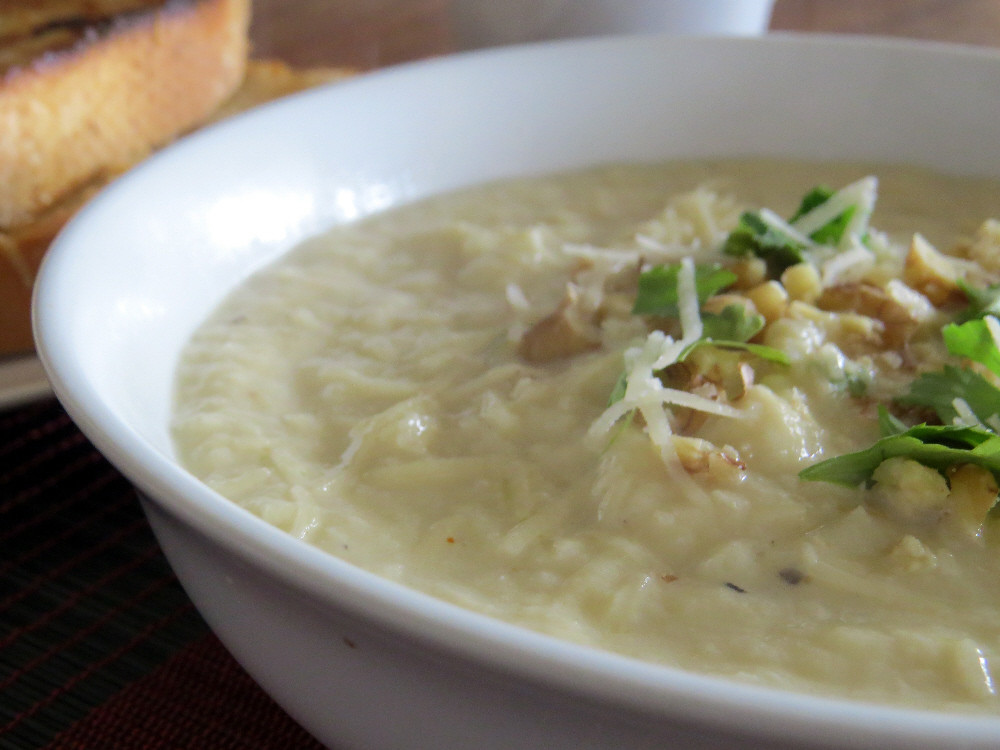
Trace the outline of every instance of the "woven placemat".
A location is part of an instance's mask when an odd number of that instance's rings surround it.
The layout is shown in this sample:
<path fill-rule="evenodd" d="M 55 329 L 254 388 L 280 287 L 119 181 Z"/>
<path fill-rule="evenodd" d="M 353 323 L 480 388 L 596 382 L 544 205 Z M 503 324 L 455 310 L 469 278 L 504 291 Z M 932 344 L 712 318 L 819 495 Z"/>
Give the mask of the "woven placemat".
<path fill-rule="evenodd" d="M 49 400 L 0 413 L 0 750 L 35 748 L 165 749 L 170 748 L 288 748 L 310 750 L 322 748 L 259 689 L 211 633 L 172 574 L 146 522 L 131 486 L 87 441 L 56 402 Z"/>

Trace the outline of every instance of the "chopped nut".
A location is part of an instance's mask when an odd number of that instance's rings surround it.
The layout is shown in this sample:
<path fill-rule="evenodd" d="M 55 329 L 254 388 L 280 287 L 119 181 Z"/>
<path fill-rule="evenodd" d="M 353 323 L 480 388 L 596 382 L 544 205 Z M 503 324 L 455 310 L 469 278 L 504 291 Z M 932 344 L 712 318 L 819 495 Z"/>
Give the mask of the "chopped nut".
<path fill-rule="evenodd" d="M 747 291 L 747 296 L 754 304 L 757 310 L 769 323 L 782 317 L 786 314 L 789 298 L 788 293 L 779 282 L 771 280 L 752 288 Z"/>
<path fill-rule="evenodd" d="M 940 519 L 948 503 L 949 488 L 946 480 L 940 473 L 911 459 L 894 457 L 882 462 L 872 475 L 875 484 L 871 491 L 877 506 L 896 519 L 908 523 L 933 523 Z"/>
<path fill-rule="evenodd" d="M 718 448 L 715 444 L 700 438 L 674 435 L 673 441 L 679 460 L 686 471 L 691 474 L 706 474 L 719 482 L 734 483 L 744 479 L 746 467 L 736 450 L 729 446 Z"/>
<path fill-rule="evenodd" d="M 951 490 L 949 494 L 949 511 L 952 519 L 960 529 L 971 535 L 976 535 L 980 533 L 987 514 L 997 501 L 1000 488 L 994 476 L 989 470 L 975 464 L 966 464 L 953 468 L 949 473 Z"/>
<path fill-rule="evenodd" d="M 937 556 L 918 539 L 911 535 L 905 535 L 889 552 L 889 559 L 899 568 L 907 572 L 915 572 L 934 568 L 937 564 Z"/>
<path fill-rule="evenodd" d="M 968 244 L 957 249 L 966 256 L 980 265 L 983 270 L 992 274 L 1000 273 L 1000 219 L 988 219 L 978 228 L 976 234 Z"/>
<path fill-rule="evenodd" d="M 734 282 L 733 287 L 740 290 L 746 290 L 759 285 L 765 281 L 767 277 L 767 269 L 766 262 L 760 258 L 755 257 L 743 259 L 728 268 L 737 276 L 737 280 Z"/>
<path fill-rule="evenodd" d="M 527 361 L 537 363 L 549 361 L 566 357 L 596 348 L 600 345 L 600 331 L 596 324 L 594 312 L 580 309 L 576 303 L 578 298 L 574 288 L 571 284 L 567 289 L 567 293 L 555 311 L 539 321 L 524 333 L 519 343 L 518 352 Z"/>
<path fill-rule="evenodd" d="M 741 360 L 738 352 L 706 348 L 694 352 L 683 364 L 669 368 L 670 379 L 667 383 L 712 399 L 723 397 L 731 403 L 743 397 L 754 382 L 755 374 L 751 365 Z"/>
<path fill-rule="evenodd" d="M 792 299 L 810 303 L 816 301 L 822 292 L 822 286 L 819 274 L 815 267 L 811 263 L 803 262 L 789 267 L 782 273 L 781 282 Z"/>
<path fill-rule="evenodd" d="M 957 273 L 951 261 L 936 249 L 924 238 L 919 234 L 914 234 L 904 265 L 902 279 L 908 286 L 922 293 L 936 306 L 941 306 L 949 302 L 961 301 L 962 294 L 957 282 Z"/>
<path fill-rule="evenodd" d="M 825 310 L 838 312 L 851 311 L 867 317 L 880 320 L 884 325 L 884 342 L 887 348 L 902 348 L 914 331 L 921 316 L 915 306 L 899 294 L 892 296 L 884 289 L 867 283 L 851 283 L 826 288 L 816 301 L 818 307 Z M 916 295 L 898 281 L 894 288 L 904 288 Z"/>

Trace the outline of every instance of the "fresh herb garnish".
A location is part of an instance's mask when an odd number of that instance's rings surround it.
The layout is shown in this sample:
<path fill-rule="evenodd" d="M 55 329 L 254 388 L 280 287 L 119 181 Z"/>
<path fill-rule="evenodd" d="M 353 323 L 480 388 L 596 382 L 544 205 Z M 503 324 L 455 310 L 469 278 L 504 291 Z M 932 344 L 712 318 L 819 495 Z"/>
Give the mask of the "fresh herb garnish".
<path fill-rule="evenodd" d="M 964 357 L 984 365 L 995 374 L 1000 375 L 1000 351 L 987 318 L 972 319 L 960 325 L 951 324 L 946 326 L 942 331 L 945 343 L 950 353 L 957 356 Z M 997 326 L 996 318 L 991 317 L 994 326 Z"/>
<path fill-rule="evenodd" d="M 979 374 L 969 369 L 946 366 L 940 371 L 923 373 L 911 384 L 909 393 L 896 399 L 902 405 L 925 406 L 933 409 L 943 424 L 951 424 L 962 417 L 954 406 L 957 399 L 965 403 L 980 422 L 984 423 L 1000 411 L 1000 391 Z"/>
<path fill-rule="evenodd" d="M 735 256 L 756 256 L 766 261 L 771 272 L 776 275 L 785 269 L 804 261 L 803 251 L 806 245 L 778 226 L 765 220 L 760 213 L 746 212 L 741 215 L 737 227 L 729 234 L 722 247 L 724 253 Z"/>
<path fill-rule="evenodd" d="M 909 393 L 896 399 L 899 404 L 931 408 L 943 424 L 939 425 L 922 424 L 910 427 L 891 415 L 884 406 L 879 406 L 879 425 L 883 437 L 868 449 L 822 461 L 800 472 L 800 478 L 810 481 L 825 481 L 854 486 L 870 481 L 873 472 L 885 459 L 902 456 L 943 472 L 951 466 L 971 463 L 986 468 L 1000 479 L 1000 389 L 973 369 L 945 365 L 940 371 L 923 373 L 911 383 Z M 949 353 L 983 364 L 1000 376 L 1000 352 L 985 319 L 974 319 L 960 325 L 950 324 L 941 331 Z"/>
<path fill-rule="evenodd" d="M 818 244 L 835 245 L 839 244 L 856 210 L 856 206 L 851 205 L 843 212 L 810 234 L 810 238 Z M 814 209 L 825 203 L 834 195 L 834 191 L 824 186 L 816 186 L 804 196 L 796 213 L 789 219 L 789 223 L 793 224 L 799 219 Z"/>
<path fill-rule="evenodd" d="M 973 287 L 960 279 L 957 284 L 965 295 L 969 303 L 967 308 L 961 312 L 957 318 L 957 323 L 963 323 L 970 320 L 982 318 L 989 314 L 1000 318 L 1000 284 L 990 285 L 984 288 Z"/>
<path fill-rule="evenodd" d="M 832 458 L 813 465 L 800 472 L 800 478 L 807 481 L 824 481 L 854 487 L 870 481 L 874 472 L 883 461 L 895 457 L 905 457 L 940 471 L 955 465 L 974 464 L 988 469 L 1000 480 L 1000 435 L 979 428 L 951 425 L 931 425 L 921 424 L 901 432 L 885 435 L 868 449 Z"/>
<path fill-rule="evenodd" d="M 631 313 L 669 317 L 678 317 L 679 311 L 678 275 L 681 267 L 679 263 L 667 266 L 656 266 L 644 272 L 640 275 L 636 300 Z M 699 306 L 713 295 L 733 284 L 737 279 L 735 274 L 717 265 L 695 265 L 695 285 Z"/>
<path fill-rule="evenodd" d="M 720 313 L 702 313 L 703 337 L 715 340 L 722 340 L 746 342 L 762 330 L 765 324 L 764 316 L 754 312 L 749 312 L 746 306 L 738 304 L 727 305 Z"/>
<path fill-rule="evenodd" d="M 765 319 L 757 313 L 750 313 L 744 305 L 732 304 L 725 307 L 721 313 L 702 313 L 703 336 L 687 346 L 678 357 L 679 362 L 683 361 L 695 350 L 704 346 L 713 346 L 717 348 L 745 351 L 765 360 L 785 365 L 791 364 L 788 356 L 780 350 L 765 345 L 746 343 L 764 328 Z"/>
<path fill-rule="evenodd" d="M 628 373 L 623 371 L 619 376 L 609 396 L 607 404 L 609 406 L 619 401 L 624 398 L 627 387 Z"/>
<path fill-rule="evenodd" d="M 677 362 L 683 362 L 694 350 L 707 346 L 724 349 L 745 351 L 756 356 L 761 359 L 783 365 L 790 365 L 790 359 L 784 352 L 769 346 L 736 341 L 707 339 L 702 338 L 688 345 L 678 357 Z"/>
<path fill-rule="evenodd" d="M 679 352 L 674 362 L 682 362 L 695 350 L 708 346 L 724 349 L 744 351 L 767 361 L 788 365 L 790 360 L 784 352 L 764 345 L 748 343 L 765 325 L 765 318 L 739 304 L 725 306 L 720 313 L 701 312 L 702 335 Z M 681 263 L 650 268 L 640 275 L 636 300 L 632 310 L 633 314 L 677 319 L 680 315 L 680 292 L 678 287 Z M 694 265 L 694 283 L 699 308 L 711 297 L 732 285 L 738 279 L 734 273 L 718 265 Z M 628 372 L 623 372 L 618 378 L 609 396 L 609 406 L 623 399 L 627 390 Z"/>
<path fill-rule="evenodd" d="M 867 223 L 874 205 L 876 181 L 870 177 L 851 184 L 836 192 L 822 186 L 815 187 L 804 196 L 794 214 L 786 222 L 767 209 L 743 213 L 735 230 L 729 234 L 723 246 L 723 252 L 737 256 L 753 255 L 765 260 L 772 275 L 777 276 L 788 267 L 806 261 L 806 251 L 816 245 L 841 247 L 849 234 L 856 234 L 859 241 L 863 241 L 867 234 Z"/>

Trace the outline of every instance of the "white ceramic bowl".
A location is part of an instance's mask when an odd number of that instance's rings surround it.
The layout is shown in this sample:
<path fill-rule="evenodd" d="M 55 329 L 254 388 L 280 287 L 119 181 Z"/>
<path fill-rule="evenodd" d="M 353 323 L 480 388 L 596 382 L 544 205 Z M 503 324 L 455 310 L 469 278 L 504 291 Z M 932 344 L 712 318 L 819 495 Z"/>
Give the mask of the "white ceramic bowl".
<path fill-rule="evenodd" d="M 645 37 L 564 42 L 433 60 L 370 75 L 287 100 L 192 137 L 141 165 L 93 201 L 57 240 L 44 265 L 34 304 L 38 347 L 56 392 L 80 427 L 140 490 L 148 517 L 170 561 L 199 609 L 237 659 L 306 729 L 337 748 L 504 748 L 896 748 L 1000 748 L 1000 718 L 955 717 L 803 697 L 660 668 L 544 637 L 455 608 L 360 571 L 282 533 L 219 497 L 177 466 L 168 433 L 172 374 L 179 351 L 190 333 L 229 288 L 302 238 L 328 226 L 410 199 L 489 179 L 559 170 L 600 162 L 722 155 L 765 155 L 909 162 L 949 171 L 1000 176 L 1000 54 L 919 44 L 822 38 L 680 39 Z"/>

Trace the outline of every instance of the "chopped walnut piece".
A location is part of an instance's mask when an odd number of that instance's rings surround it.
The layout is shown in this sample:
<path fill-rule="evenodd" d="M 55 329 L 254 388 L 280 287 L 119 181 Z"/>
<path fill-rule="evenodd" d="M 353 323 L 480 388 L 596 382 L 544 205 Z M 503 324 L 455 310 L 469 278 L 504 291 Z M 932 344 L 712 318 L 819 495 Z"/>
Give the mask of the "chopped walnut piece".
<path fill-rule="evenodd" d="M 911 535 L 906 535 L 890 550 L 888 555 L 891 562 L 902 570 L 911 573 L 935 568 L 938 563 L 937 556 L 917 538 Z"/>
<path fill-rule="evenodd" d="M 787 292 L 779 282 L 771 280 L 750 289 L 746 292 L 747 296 L 753 303 L 760 314 L 770 323 L 784 316 L 787 312 L 789 296 Z"/>
<path fill-rule="evenodd" d="M 767 266 L 765 261 L 760 258 L 753 257 L 740 260 L 728 268 L 738 277 L 732 288 L 742 290 L 746 290 L 752 288 L 761 284 L 767 280 Z"/>
<path fill-rule="evenodd" d="M 694 437 L 674 436 L 673 443 L 681 464 L 689 474 L 708 474 L 712 479 L 727 483 L 733 483 L 741 480 L 745 477 L 746 466 L 735 449 L 729 446 L 721 448 L 706 440 Z"/>
<path fill-rule="evenodd" d="M 580 297 L 574 285 L 568 285 L 566 294 L 555 311 L 536 323 L 523 334 L 518 347 L 518 354 L 528 362 L 539 363 L 567 357 L 599 347 L 601 340 L 596 311 L 585 309 L 579 303 Z"/>
<path fill-rule="evenodd" d="M 951 517 L 961 530 L 973 536 L 978 535 L 989 511 L 997 501 L 1000 488 L 993 474 L 983 467 L 972 464 L 965 464 L 953 468 L 949 473 L 950 490 L 949 497 L 949 506 Z"/>
<path fill-rule="evenodd" d="M 1000 274 L 1000 219 L 987 219 L 978 228 L 974 236 L 970 241 L 959 246 L 955 251 L 975 262 L 988 274 L 994 276 Z M 979 283 L 989 283 L 984 280 Z"/>
<path fill-rule="evenodd" d="M 872 489 L 872 498 L 877 506 L 897 521 L 914 524 L 928 524 L 937 522 L 945 512 L 948 505 L 949 488 L 945 478 L 934 469 L 905 457 L 891 457 L 882 462 L 871 475 L 875 483 Z"/>
<path fill-rule="evenodd" d="M 820 309 L 837 312 L 851 311 L 867 317 L 879 320 L 884 324 L 883 340 L 886 347 L 897 349 L 905 345 L 919 322 L 919 317 L 913 307 L 905 304 L 896 296 L 890 295 L 888 291 L 872 284 L 860 283 L 852 283 L 827 287 L 815 303 Z"/>
<path fill-rule="evenodd" d="M 958 285 L 958 276 L 952 262 L 919 234 L 915 234 L 912 239 L 909 250 L 905 259 L 902 277 L 904 282 L 910 287 L 926 296 L 934 305 L 939 307 L 950 302 L 961 302 L 962 293 Z"/>
<path fill-rule="evenodd" d="M 822 294 L 822 285 L 819 273 L 811 263 L 803 262 L 788 267 L 781 275 L 781 282 L 792 299 L 812 303 Z"/>

